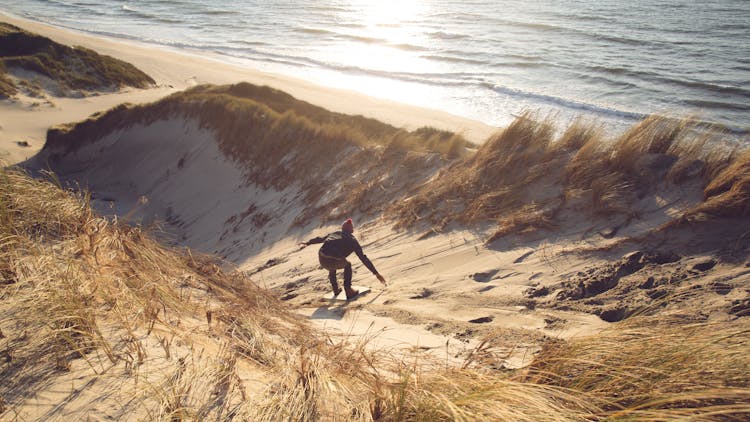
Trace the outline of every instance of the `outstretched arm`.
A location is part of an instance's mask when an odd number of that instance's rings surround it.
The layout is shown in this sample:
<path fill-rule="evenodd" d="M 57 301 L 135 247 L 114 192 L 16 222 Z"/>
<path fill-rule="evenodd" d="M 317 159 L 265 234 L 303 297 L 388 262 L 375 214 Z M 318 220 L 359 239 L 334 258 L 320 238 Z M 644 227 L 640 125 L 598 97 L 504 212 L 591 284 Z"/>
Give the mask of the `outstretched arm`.
<path fill-rule="evenodd" d="M 316 237 L 314 238 L 309 240 L 305 242 L 301 242 L 300 244 L 301 248 L 303 248 L 312 244 L 322 243 L 325 241 L 325 237 Z"/>
<path fill-rule="evenodd" d="M 384 285 L 387 286 L 387 283 L 383 276 L 379 274 L 376 274 L 376 278 Z"/>
<path fill-rule="evenodd" d="M 387 285 L 385 280 L 383 276 L 379 274 L 372 263 L 369 259 L 363 252 L 360 246 L 357 244 L 355 248 L 355 252 L 361 261 L 365 266 L 367 268 L 371 271 L 382 284 Z"/>

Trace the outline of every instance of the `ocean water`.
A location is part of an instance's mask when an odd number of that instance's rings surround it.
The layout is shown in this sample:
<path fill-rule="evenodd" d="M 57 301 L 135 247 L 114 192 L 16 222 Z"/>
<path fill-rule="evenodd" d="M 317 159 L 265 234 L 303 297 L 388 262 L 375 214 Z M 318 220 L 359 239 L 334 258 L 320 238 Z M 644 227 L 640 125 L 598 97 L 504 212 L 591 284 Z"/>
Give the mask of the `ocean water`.
<path fill-rule="evenodd" d="M 472 1 L 436 0 L 336 0 L 142 1 L 86 0 L 1 0 L 0 10 L 25 18 L 74 29 L 177 48 L 218 53 L 228 61 L 411 104 L 439 109 L 501 127 L 527 109 L 567 121 L 580 115 L 622 128 L 651 113 L 664 113 L 677 117 L 690 116 L 721 125 L 743 138 L 750 132 L 750 0 L 629 0 L 567 0 L 545 1 L 521 0 Z"/>

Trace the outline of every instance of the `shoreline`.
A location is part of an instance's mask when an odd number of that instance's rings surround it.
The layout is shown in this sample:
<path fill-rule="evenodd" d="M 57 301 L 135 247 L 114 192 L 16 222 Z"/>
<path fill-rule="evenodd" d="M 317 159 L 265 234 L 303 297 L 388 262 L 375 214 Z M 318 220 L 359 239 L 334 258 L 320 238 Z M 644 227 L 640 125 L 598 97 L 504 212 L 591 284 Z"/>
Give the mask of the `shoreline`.
<path fill-rule="evenodd" d="M 411 130 L 424 126 L 429 126 L 458 133 L 475 143 L 482 143 L 498 129 L 480 122 L 454 115 L 444 111 L 424 108 L 373 97 L 361 93 L 318 85 L 288 76 L 268 73 L 223 61 L 209 54 L 174 49 L 84 33 L 22 18 L 0 11 L 0 18 L 11 24 L 68 45 L 79 45 L 133 64 L 157 81 L 156 88 L 144 90 L 134 90 L 79 99 L 52 98 L 64 110 L 87 102 L 102 103 L 102 109 L 124 102 L 150 102 L 167 95 L 199 84 L 208 83 L 220 85 L 245 81 L 259 85 L 267 85 L 286 92 L 297 98 L 336 112 L 348 114 L 358 114 L 377 119 L 397 127 Z M 89 111 L 93 107 L 86 107 L 86 112 L 79 120 L 98 110 Z M 5 116 L 9 110 L 7 103 L 0 106 Z M 15 129 L 15 135 L 23 135 L 22 131 Z M 123 101 L 117 102 L 117 96 L 124 96 Z M 113 97 L 103 102 L 102 97 Z M 8 122 L 2 122 L 5 131 Z M 36 116 L 35 121 L 45 120 Z M 75 119 L 76 113 L 72 113 L 71 118 Z M 38 132 L 33 137 L 38 138 Z"/>

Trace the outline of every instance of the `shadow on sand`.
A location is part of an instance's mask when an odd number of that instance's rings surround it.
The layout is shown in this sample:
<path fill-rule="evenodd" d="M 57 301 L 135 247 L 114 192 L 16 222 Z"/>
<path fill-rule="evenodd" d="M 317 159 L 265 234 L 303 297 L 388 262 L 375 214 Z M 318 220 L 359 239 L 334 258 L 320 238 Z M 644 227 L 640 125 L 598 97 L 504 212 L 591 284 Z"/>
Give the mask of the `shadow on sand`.
<path fill-rule="evenodd" d="M 310 319 L 316 320 L 319 319 L 342 320 L 347 310 L 348 305 L 357 302 L 357 305 L 362 306 L 371 304 L 384 293 L 380 291 L 375 295 L 369 295 L 373 291 L 369 291 L 357 297 L 354 301 L 329 301 L 329 303 L 318 308 L 311 314 Z M 366 303 L 361 301 L 364 296 L 368 296 L 369 300 Z"/>

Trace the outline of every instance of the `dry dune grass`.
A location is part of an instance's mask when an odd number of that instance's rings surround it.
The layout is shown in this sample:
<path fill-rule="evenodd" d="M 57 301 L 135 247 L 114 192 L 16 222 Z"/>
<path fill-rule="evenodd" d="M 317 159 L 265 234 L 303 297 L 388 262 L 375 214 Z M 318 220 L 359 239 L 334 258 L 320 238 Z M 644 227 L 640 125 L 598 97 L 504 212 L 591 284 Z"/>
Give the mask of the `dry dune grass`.
<path fill-rule="evenodd" d="M 693 123 L 687 120 L 682 121 L 658 116 L 650 116 L 628 130 L 612 143 L 606 143 L 602 137 L 593 137 L 583 144 L 570 160 L 565 169 L 566 190 L 570 191 L 589 191 L 594 211 L 600 213 L 625 213 L 632 212 L 630 204 L 647 192 L 682 154 L 682 148 L 675 144 L 684 140 Z"/>
<path fill-rule="evenodd" d="M 747 177 L 749 171 L 747 153 L 737 157 L 733 151 L 715 147 L 715 141 L 721 134 L 703 129 L 691 119 L 680 120 L 659 116 L 650 116 L 613 140 L 605 139 L 603 130 L 594 123 L 575 121 L 555 139 L 551 122 L 527 113 L 489 139 L 473 156 L 467 157 L 441 172 L 432 183 L 420 187 L 408 199 L 397 204 L 390 210 L 399 222 L 396 226 L 410 226 L 420 220 L 439 228 L 453 221 L 468 223 L 483 221 L 497 221 L 497 229 L 487 240 L 491 242 L 508 234 L 556 226 L 555 217 L 562 208 L 568 206 L 593 216 L 625 215 L 631 218 L 638 216 L 637 202 L 646 196 L 655 194 L 665 181 L 673 184 L 696 183 L 706 187 L 705 201 L 692 213 L 741 216 L 748 213 Z"/>
<path fill-rule="evenodd" d="M 300 147 L 304 147 L 307 161 L 329 161 L 339 152 L 349 147 L 388 146 L 404 151 L 409 150 L 433 151 L 447 156 L 461 153 L 469 143 L 462 137 L 453 133 L 425 127 L 409 132 L 366 117 L 335 113 L 294 98 L 288 94 L 269 87 L 241 83 L 227 86 L 202 85 L 172 95 L 156 103 L 140 106 L 123 105 L 93 116 L 87 121 L 72 125 L 62 126 L 50 131 L 47 142 L 49 146 L 69 151 L 89 142 L 93 142 L 111 131 L 138 124 L 148 124 L 158 120 L 180 115 L 198 119 L 204 127 L 214 129 L 224 150 L 238 159 L 264 166 L 278 165 L 272 158 L 283 157 Z M 304 164 L 303 160 L 296 158 L 293 164 Z"/>
<path fill-rule="evenodd" d="M 618 324 L 616 330 L 609 330 L 589 338 L 566 342 L 549 343 L 537 357 L 528 371 L 527 381 L 554 385 L 563 388 L 585 393 L 606 401 L 603 418 L 620 420 L 743 420 L 750 412 L 750 385 L 744 373 L 750 363 L 745 348 L 750 337 L 744 323 L 691 323 L 663 316 L 635 318 Z"/>
<path fill-rule="evenodd" d="M 85 362 L 91 380 L 115 373 L 124 378 L 117 385 L 133 385 L 132 400 L 112 406 L 123 410 L 120 416 L 139 414 L 150 420 L 395 420 L 575 420 L 594 419 L 665 420 L 688 418 L 695 420 L 741 420 L 749 415 L 747 330 L 740 323 L 691 325 L 675 320 L 632 318 L 593 338 L 547 344 L 532 366 L 522 370 L 503 370 L 502 355 L 489 338 L 463 365 L 453 366 L 426 356 L 398 356 L 368 347 L 370 337 L 352 343 L 331 338 L 314 330 L 241 274 L 223 270 L 220 262 L 185 251 L 165 250 L 139 228 L 128 227 L 93 214 L 85 196 L 74 196 L 51 183 L 30 178 L 18 171 L 5 169 L 0 174 L 1 184 L 0 303 L 0 344 L 2 385 L 0 389 L 5 416 L 21 415 L 25 400 Z M 100 400 L 115 400 L 113 391 L 98 392 L 96 382 L 81 386 Z M 261 387 L 247 388 L 247 367 L 263 380 Z"/>
<path fill-rule="evenodd" d="M 11 78 L 7 74 L 7 70 L 4 64 L 0 63 L 0 98 L 9 98 L 17 93 L 17 89 L 14 83 Z"/>
<path fill-rule="evenodd" d="M 473 155 L 441 171 L 434 180 L 419 187 L 415 194 L 393 208 L 401 226 L 409 226 L 423 218 L 439 227 L 456 220 L 466 223 L 496 218 L 510 211 L 521 209 L 530 202 L 532 193 L 527 188 L 543 178 L 554 177 L 556 158 L 548 152 L 552 137 L 552 127 L 547 123 L 538 123 L 526 115 L 515 120 L 509 127 L 493 136 Z M 538 203 L 543 203 L 547 197 L 559 196 L 557 192 L 546 192 L 533 198 Z"/>
<path fill-rule="evenodd" d="M 209 259 L 164 249 L 139 229 L 121 225 L 94 215 L 85 198 L 73 196 L 50 183 L 31 179 L 16 171 L 3 171 L 0 264 L 2 275 L 2 350 L 5 360 L 0 371 L 4 380 L 1 394 L 11 406 L 18 403 L 32 391 L 43 389 L 56 377 L 70 370 L 74 361 L 83 360 L 97 377 L 117 366 L 132 379 L 149 378 L 144 369 L 155 352 L 148 345 L 158 339 L 167 361 L 162 380 L 154 384 L 144 382 L 134 394 L 140 398 L 147 413 L 168 419 L 183 413 L 185 405 L 189 404 L 192 415 L 214 415 L 238 410 L 243 402 L 235 389 L 223 388 L 223 396 L 209 393 L 227 383 L 234 385 L 233 368 L 206 368 L 185 357 L 185 347 L 181 347 L 179 360 L 173 341 L 190 342 L 191 320 L 197 320 L 205 309 L 214 310 L 222 320 L 226 312 L 241 318 L 257 311 L 255 331 L 246 331 L 244 343 L 277 336 L 271 329 L 282 325 L 288 333 L 297 330 L 298 319 L 280 310 L 269 314 L 264 310 L 276 308 L 276 301 L 264 291 L 235 277 L 228 277 Z M 227 364 L 237 355 L 271 353 L 260 347 L 239 347 L 230 336 L 224 338 L 225 352 L 215 360 Z M 222 326 L 227 330 L 236 331 L 233 319 Z M 271 348 L 280 346 L 267 339 Z M 222 305 L 212 307 L 213 300 Z M 241 310 L 224 311 L 225 307 Z"/>
<path fill-rule="evenodd" d="M 704 190 L 704 202 L 695 209 L 691 214 L 706 214 L 716 217 L 745 217 L 750 216 L 750 150 L 746 150 L 712 178 Z"/>

